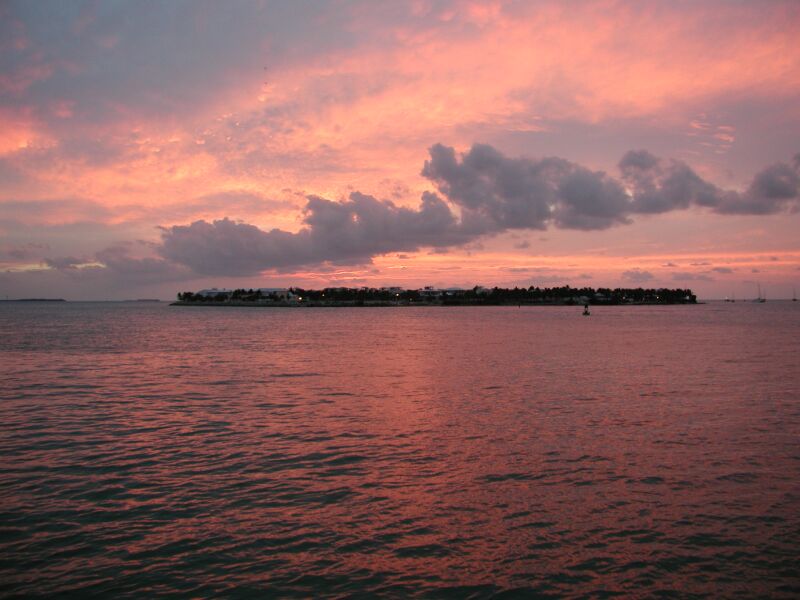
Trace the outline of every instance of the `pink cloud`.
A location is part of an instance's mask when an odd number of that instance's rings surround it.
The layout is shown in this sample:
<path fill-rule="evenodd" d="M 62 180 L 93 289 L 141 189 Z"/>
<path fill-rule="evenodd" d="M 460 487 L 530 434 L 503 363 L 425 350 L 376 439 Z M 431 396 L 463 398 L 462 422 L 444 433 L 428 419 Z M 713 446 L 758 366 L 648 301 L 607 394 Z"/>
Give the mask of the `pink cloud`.
<path fill-rule="evenodd" d="M 420 175 L 420 158 L 434 142 L 465 150 L 477 142 L 489 143 L 507 156 L 560 156 L 593 172 L 616 173 L 615 160 L 630 148 L 650 147 L 660 156 L 691 156 L 692 172 L 715 189 L 734 192 L 739 204 L 727 202 L 730 213 L 774 212 L 752 198 L 770 198 L 785 208 L 789 172 L 770 172 L 748 189 L 745 185 L 763 165 L 787 159 L 800 124 L 800 45 L 800 7 L 789 1 L 762 5 L 711 1 L 702 3 L 609 3 L 574 6 L 556 3 L 449 2 L 317 4 L 313 10 L 206 5 L 152 10 L 135 5 L 62 5 L 64 20 L 44 22 L 24 6 L 3 8 L 0 122 L 0 200 L 19 222 L 50 225 L 80 221 L 149 227 L 149 240 L 158 240 L 157 226 L 233 217 L 265 230 L 299 231 L 304 226 L 297 208 L 309 194 L 341 201 L 359 189 L 412 209 L 433 184 Z M 760 234 L 746 217 L 730 217 L 724 228 L 700 210 L 687 217 L 666 216 L 655 226 L 643 216 L 630 228 L 640 256 L 657 243 L 674 252 L 688 246 L 706 253 L 733 241 L 759 249 L 772 237 L 777 250 L 793 250 L 797 243 L 781 226 Z M 546 243 L 515 241 L 498 250 L 498 263 L 533 253 Z M 454 266 L 472 265 L 485 247 L 469 256 L 438 254 Z M 580 247 L 593 235 L 559 234 L 555 243 Z M 403 262 L 423 269 L 429 254 L 422 252 Z M 669 242 L 663 232 L 671 226 L 675 239 L 691 228 L 695 237 Z M 661 186 L 671 173 L 665 162 L 653 180 Z M 642 195 L 654 210 L 666 198 Z M 576 223 L 576 215 L 564 210 L 561 222 Z M 798 217 L 786 214 L 786 231 Z M 696 193 L 686 206 L 697 206 Z"/>

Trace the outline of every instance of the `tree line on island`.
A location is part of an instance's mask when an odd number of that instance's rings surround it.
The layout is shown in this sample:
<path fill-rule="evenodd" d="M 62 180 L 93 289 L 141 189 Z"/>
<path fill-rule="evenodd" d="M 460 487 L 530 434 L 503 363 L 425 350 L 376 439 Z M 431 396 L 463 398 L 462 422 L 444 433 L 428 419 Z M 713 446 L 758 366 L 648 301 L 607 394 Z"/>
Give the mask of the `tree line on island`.
<path fill-rule="evenodd" d="M 406 289 L 395 287 L 372 288 L 368 287 L 352 288 L 340 287 L 317 290 L 294 287 L 282 289 L 269 288 L 253 289 L 216 289 L 193 292 L 188 291 L 177 294 L 178 304 L 232 305 L 285 306 L 372 306 L 417 305 L 571 305 L 583 304 L 604 305 L 639 304 L 694 304 L 697 300 L 691 289 L 644 288 L 575 288 L 567 285 L 559 287 L 542 287 L 486 288 L 479 286 L 469 289 L 436 289 L 428 287 L 421 289 Z"/>

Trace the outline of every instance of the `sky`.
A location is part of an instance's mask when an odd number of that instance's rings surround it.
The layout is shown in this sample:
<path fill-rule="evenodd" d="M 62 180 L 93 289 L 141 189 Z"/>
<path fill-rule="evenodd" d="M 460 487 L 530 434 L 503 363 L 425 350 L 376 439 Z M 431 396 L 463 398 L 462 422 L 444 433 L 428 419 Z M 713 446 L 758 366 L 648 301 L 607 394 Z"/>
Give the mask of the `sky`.
<path fill-rule="evenodd" d="M 800 280 L 800 4 L 796 1 L 482 2 L 451 0 L 375 1 L 7 1 L 0 2 L 0 297 L 59 297 L 70 299 L 174 298 L 177 292 L 211 287 L 512 286 L 689 287 L 702 298 L 753 298 L 759 285 L 768 298 L 790 297 Z"/>

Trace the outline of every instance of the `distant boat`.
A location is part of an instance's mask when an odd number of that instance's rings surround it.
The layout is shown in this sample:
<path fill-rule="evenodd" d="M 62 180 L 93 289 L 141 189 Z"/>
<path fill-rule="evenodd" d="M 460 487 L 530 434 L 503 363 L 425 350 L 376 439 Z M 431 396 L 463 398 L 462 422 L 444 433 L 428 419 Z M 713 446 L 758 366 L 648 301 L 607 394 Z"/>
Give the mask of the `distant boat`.
<path fill-rule="evenodd" d="M 584 307 L 583 316 L 590 316 L 589 306 L 588 302 Z"/>
<path fill-rule="evenodd" d="M 793 287 L 793 296 L 792 301 L 797 301 L 796 292 L 796 288 Z"/>
<path fill-rule="evenodd" d="M 753 302 L 758 303 L 762 303 L 766 302 L 766 298 L 762 296 L 761 287 L 760 289 L 760 284 L 756 284 L 758 285 L 758 296 L 757 298 L 753 300 Z"/>

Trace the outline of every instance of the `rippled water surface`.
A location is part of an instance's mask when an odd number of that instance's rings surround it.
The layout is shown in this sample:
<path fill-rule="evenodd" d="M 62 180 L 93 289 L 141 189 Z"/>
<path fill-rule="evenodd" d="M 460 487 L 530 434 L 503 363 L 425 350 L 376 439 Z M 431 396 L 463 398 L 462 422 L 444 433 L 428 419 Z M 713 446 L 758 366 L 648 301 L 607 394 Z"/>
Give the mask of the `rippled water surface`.
<path fill-rule="evenodd" d="M 800 590 L 800 303 L 772 302 L 669 307 L 595 307 L 591 318 L 580 317 L 580 307 L 277 309 L 182 307 L 136 303 L 0 303 L 0 594 L 153 597 L 159 595 L 297 597 L 602 597 L 618 594 L 643 597 L 798 597 Z"/>

